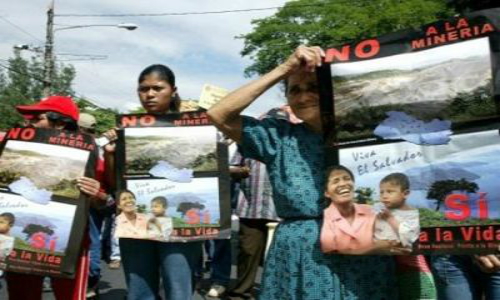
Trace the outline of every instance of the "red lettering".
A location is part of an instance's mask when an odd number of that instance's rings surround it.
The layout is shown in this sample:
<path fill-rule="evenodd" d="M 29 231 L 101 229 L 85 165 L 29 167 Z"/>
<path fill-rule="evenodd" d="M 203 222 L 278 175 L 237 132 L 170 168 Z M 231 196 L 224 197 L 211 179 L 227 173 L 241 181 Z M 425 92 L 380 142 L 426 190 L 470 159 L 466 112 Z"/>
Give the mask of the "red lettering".
<path fill-rule="evenodd" d="M 488 219 L 488 203 L 486 198 L 486 194 L 488 194 L 484 192 L 480 192 L 479 195 L 479 199 L 477 203 L 478 204 L 479 214 L 479 219 Z"/>
<path fill-rule="evenodd" d="M 370 39 L 372 40 L 367 40 L 363 41 L 357 45 L 355 49 L 355 53 L 358 58 L 367 58 L 372 57 L 379 53 L 380 51 L 380 45 L 379 41 L 375 39 Z M 364 50 L 368 49 L 368 51 Z"/>
<path fill-rule="evenodd" d="M 440 34 L 442 35 L 437 35 L 433 37 L 434 39 L 434 43 L 436 44 L 440 43 L 444 43 L 448 40 L 446 40 L 446 35 L 444 34 Z"/>
<path fill-rule="evenodd" d="M 492 25 L 488 23 L 484 24 L 482 28 L 481 33 L 482 34 L 489 32 L 493 32 L 495 31 Z"/>
<path fill-rule="evenodd" d="M 145 115 L 140 118 L 140 124 L 143 126 L 150 126 L 154 124 L 156 120 L 157 119 L 153 116 L 149 115 Z"/>
<path fill-rule="evenodd" d="M 413 49 L 417 49 L 422 48 L 426 46 L 425 41 L 425 39 L 421 39 L 417 40 L 413 40 L 411 44 L 412 48 Z"/>
<path fill-rule="evenodd" d="M 467 38 L 471 38 L 472 37 L 471 30 L 470 28 L 466 28 L 461 30 L 460 31 L 460 37 L 463 39 Z"/>
<path fill-rule="evenodd" d="M 471 213 L 471 209 L 467 203 L 469 199 L 467 195 L 463 194 L 452 194 L 447 196 L 445 200 L 445 204 L 447 208 L 454 209 L 451 211 L 445 211 L 445 217 L 450 220 L 462 221 L 470 217 Z"/>
<path fill-rule="evenodd" d="M 21 139 L 26 140 L 30 140 L 34 138 L 35 134 L 35 129 L 33 128 L 24 128 L 21 132 Z"/>
<path fill-rule="evenodd" d="M 451 31 L 455 30 L 455 26 L 454 28 L 449 22 L 445 22 L 445 30 L 447 31 Z"/>
<path fill-rule="evenodd" d="M 17 139 L 22 129 L 23 128 L 14 128 L 10 129 L 8 133 L 7 138 L 12 139 Z"/>
<path fill-rule="evenodd" d="M 330 63 L 334 61 L 336 59 L 340 61 L 347 61 L 349 60 L 350 46 L 346 45 L 347 46 L 343 46 L 341 52 L 334 48 L 327 49 L 325 57 L 325 62 Z"/>
<path fill-rule="evenodd" d="M 135 116 L 123 116 L 121 119 L 121 123 L 122 127 L 133 127 L 137 125 L 137 117 Z"/>
<path fill-rule="evenodd" d="M 32 247 L 37 249 L 41 249 L 45 248 L 45 233 L 40 232 L 36 232 L 38 233 L 33 234 L 31 240 L 31 245 Z"/>
<path fill-rule="evenodd" d="M 458 39 L 457 31 L 451 31 L 453 32 L 448 32 L 447 37 L 448 35 L 448 40 L 450 41 L 454 41 Z"/>
<path fill-rule="evenodd" d="M 459 29 L 465 27 L 469 27 L 469 25 L 466 19 L 464 18 L 460 18 L 457 23 L 456 28 Z"/>
<path fill-rule="evenodd" d="M 460 228 L 463 238 L 464 236 L 464 240 L 469 241 L 472 239 L 474 232 L 474 228 L 472 227 L 467 228 L 463 227 Z"/>
<path fill-rule="evenodd" d="M 437 29 L 433 26 L 430 26 L 426 31 L 426 35 L 428 36 L 433 34 L 437 34 L 438 33 Z"/>

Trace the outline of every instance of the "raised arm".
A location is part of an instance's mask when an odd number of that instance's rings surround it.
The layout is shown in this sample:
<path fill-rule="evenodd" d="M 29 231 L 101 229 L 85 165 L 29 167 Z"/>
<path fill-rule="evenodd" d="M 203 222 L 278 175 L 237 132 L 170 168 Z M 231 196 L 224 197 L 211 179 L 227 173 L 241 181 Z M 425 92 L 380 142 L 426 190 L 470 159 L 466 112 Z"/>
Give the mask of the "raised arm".
<path fill-rule="evenodd" d="M 286 61 L 258 79 L 251 82 L 230 93 L 219 102 L 207 111 L 210 119 L 214 123 L 216 127 L 230 138 L 238 143 L 241 143 L 242 120 L 241 116 L 241 112 L 263 93 L 280 81 L 287 78 L 291 74 L 302 69 L 312 72 L 314 72 L 316 67 L 321 65 L 321 60 L 325 53 L 318 47 L 311 47 L 299 46 L 294 52 Z"/>

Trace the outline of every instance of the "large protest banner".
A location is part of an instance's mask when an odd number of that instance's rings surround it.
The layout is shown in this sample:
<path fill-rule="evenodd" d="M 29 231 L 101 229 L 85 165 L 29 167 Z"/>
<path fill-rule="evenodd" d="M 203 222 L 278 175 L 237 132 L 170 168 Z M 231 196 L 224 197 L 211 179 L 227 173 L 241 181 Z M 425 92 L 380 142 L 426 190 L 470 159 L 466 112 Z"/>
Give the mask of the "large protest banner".
<path fill-rule="evenodd" d="M 204 112 L 186 112 L 163 115 L 118 115 L 118 124 L 123 129 L 118 131 L 117 155 L 118 179 L 120 190 L 127 189 L 133 193 L 133 201 L 127 209 L 126 203 L 122 203 L 119 192 L 117 196 L 118 206 L 121 210 L 117 223 L 117 236 L 124 238 L 151 239 L 165 242 L 228 238 L 230 234 L 230 213 L 228 159 L 227 147 L 218 131 L 210 122 Z M 131 226 L 130 219 L 141 220 Z"/>
<path fill-rule="evenodd" d="M 376 206 L 380 205 L 380 180 L 391 173 L 404 173 L 410 180 L 410 191 L 406 202 L 418 212 L 420 223 L 420 234 L 412 245 L 413 253 L 437 254 L 444 253 L 489 253 L 498 251 L 500 243 L 500 194 L 497 182 L 500 172 L 500 105 L 500 8 L 475 12 L 448 20 L 443 20 L 415 29 L 402 31 L 326 50 L 326 64 L 317 71 L 320 84 L 322 118 L 324 127 L 327 164 L 341 164 L 351 169 L 355 176 L 358 199 Z"/>
<path fill-rule="evenodd" d="M 96 161 L 96 146 L 92 137 L 87 135 L 57 130 L 28 128 L 12 128 L 7 134 L 1 146 L 0 163 L 0 268 L 8 271 L 46 276 L 65 277 L 70 278 L 74 276 L 88 217 L 89 200 L 77 189 L 77 179 L 83 176 L 94 177 Z"/>

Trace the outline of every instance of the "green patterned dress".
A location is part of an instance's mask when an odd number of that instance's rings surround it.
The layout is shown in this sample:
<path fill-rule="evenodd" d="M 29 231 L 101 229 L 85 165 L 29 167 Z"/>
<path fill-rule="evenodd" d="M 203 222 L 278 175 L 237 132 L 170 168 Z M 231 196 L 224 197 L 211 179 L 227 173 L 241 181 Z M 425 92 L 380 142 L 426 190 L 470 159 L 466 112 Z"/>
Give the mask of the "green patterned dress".
<path fill-rule="evenodd" d="M 394 264 L 391 257 L 377 256 L 359 256 L 325 255 L 320 250 L 319 239 L 321 224 L 321 218 L 324 207 L 322 198 L 324 182 L 323 165 L 323 141 L 321 136 L 311 131 L 302 124 L 295 125 L 283 120 L 271 119 L 258 120 L 248 117 L 243 118 L 242 152 L 244 156 L 261 161 L 266 164 L 273 191 L 275 205 L 278 216 L 285 220 L 277 228 L 265 264 L 260 300 L 318 300 L 367 299 L 371 300 L 386 299 L 397 299 L 397 283 L 394 276 Z"/>

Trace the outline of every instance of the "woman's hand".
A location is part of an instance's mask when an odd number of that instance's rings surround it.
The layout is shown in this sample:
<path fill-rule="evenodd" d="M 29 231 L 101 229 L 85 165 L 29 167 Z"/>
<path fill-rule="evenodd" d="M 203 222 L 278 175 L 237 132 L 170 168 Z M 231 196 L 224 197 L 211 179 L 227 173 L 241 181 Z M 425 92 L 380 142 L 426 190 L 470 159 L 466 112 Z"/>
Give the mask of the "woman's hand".
<path fill-rule="evenodd" d="M 380 254 L 401 255 L 407 255 L 411 253 L 411 249 L 403 247 L 400 242 L 392 240 L 380 240 L 374 242 L 373 251 L 370 252 L 370 254 Z"/>
<path fill-rule="evenodd" d="M 81 192 L 82 192 L 91 197 L 97 197 L 99 193 L 100 189 L 100 182 L 92 178 L 86 177 L 81 177 L 77 179 L 77 186 Z"/>
<path fill-rule="evenodd" d="M 102 136 L 106 137 L 109 141 L 109 143 L 108 144 L 104 146 L 104 150 L 108 153 L 114 153 L 116 148 L 116 144 L 115 142 L 118 138 L 116 130 L 116 128 L 104 132 Z"/>
<path fill-rule="evenodd" d="M 315 71 L 315 68 L 321 66 L 322 62 L 322 58 L 325 56 L 325 52 L 321 48 L 317 46 L 309 47 L 302 45 L 297 47 L 293 54 L 289 56 L 289 57 L 282 65 L 285 69 L 288 74 L 290 74 L 299 71 L 313 72 Z"/>
<path fill-rule="evenodd" d="M 489 254 L 491 255 L 474 255 L 474 258 L 475 262 L 483 272 L 487 273 L 491 273 L 495 272 L 500 271 L 500 259 L 497 255 L 493 254 Z"/>
<path fill-rule="evenodd" d="M 380 219 L 385 220 L 387 220 L 393 217 L 393 215 L 389 209 L 385 208 L 377 215 Z"/>

